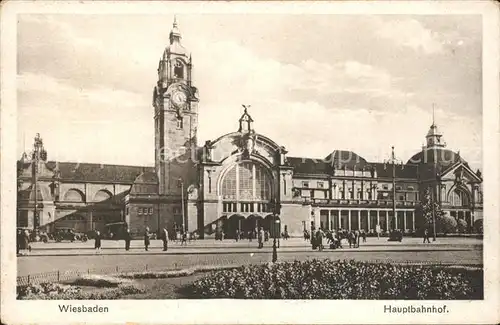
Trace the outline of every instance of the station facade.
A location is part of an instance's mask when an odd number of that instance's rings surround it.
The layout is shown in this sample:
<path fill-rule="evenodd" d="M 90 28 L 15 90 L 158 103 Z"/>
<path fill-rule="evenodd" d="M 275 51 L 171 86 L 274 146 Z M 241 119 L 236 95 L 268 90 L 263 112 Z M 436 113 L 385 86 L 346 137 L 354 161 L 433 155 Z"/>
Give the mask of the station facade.
<path fill-rule="evenodd" d="M 321 158 L 291 157 L 285 148 L 257 131 L 250 113 L 246 107 L 239 121 L 235 121 L 235 131 L 197 147 L 198 112 L 200 97 L 192 79 L 193 60 L 181 43 L 181 35 L 175 21 L 169 43 L 159 61 L 157 82 L 153 92 L 153 112 L 155 128 L 155 167 L 106 165 L 47 161 L 47 151 L 38 145 L 37 156 L 24 154 L 18 162 L 18 201 L 17 224 L 22 227 L 53 229 L 59 227 L 70 227 L 81 232 L 104 228 L 106 224 L 125 221 L 133 233 L 139 237 L 147 226 L 152 232 L 164 228 L 173 231 L 183 228 L 190 232 L 197 231 L 201 237 L 212 236 L 216 230 L 223 230 L 229 238 L 237 231 L 251 231 L 257 228 L 287 230 L 292 235 L 298 236 L 313 226 L 328 229 L 357 229 L 374 230 L 378 224 L 382 230 L 399 229 L 413 233 L 424 221 L 415 212 L 426 188 L 431 189 L 443 210 L 458 219 L 464 219 L 470 230 L 476 221 L 482 219 L 482 176 L 479 170 L 473 171 L 459 153 L 448 150 L 436 125 L 433 121 L 426 136 L 426 144 L 407 163 L 395 165 L 367 161 L 352 151 L 334 150 Z M 42 143 L 38 134 L 35 143 Z M 392 214 L 395 201 L 396 216 Z"/>

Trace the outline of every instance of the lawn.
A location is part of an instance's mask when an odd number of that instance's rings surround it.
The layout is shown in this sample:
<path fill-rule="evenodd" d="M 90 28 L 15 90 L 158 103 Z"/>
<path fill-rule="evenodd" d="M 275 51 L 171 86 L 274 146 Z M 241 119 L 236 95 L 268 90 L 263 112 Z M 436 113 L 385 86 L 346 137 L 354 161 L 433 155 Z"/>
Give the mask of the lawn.
<path fill-rule="evenodd" d="M 135 281 L 140 285 L 144 287 L 146 291 L 145 293 L 132 294 L 121 297 L 120 299 L 187 299 L 196 298 L 186 291 L 186 287 L 199 279 L 203 278 L 207 274 L 203 273 L 198 273 L 189 276 L 159 279 L 136 279 Z"/>

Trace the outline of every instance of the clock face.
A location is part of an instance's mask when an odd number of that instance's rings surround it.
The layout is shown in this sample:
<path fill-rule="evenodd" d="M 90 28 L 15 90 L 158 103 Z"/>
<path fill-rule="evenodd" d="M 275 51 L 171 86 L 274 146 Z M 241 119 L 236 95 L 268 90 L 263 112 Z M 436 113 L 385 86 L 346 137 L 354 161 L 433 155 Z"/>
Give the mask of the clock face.
<path fill-rule="evenodd" d="M 172 101 L 175 106 L 180 107 L 184 106 L 186 104 L 187 98 L 186 94 L 182 91 L 175 91 L 172 95 L 171 97 Z"/>

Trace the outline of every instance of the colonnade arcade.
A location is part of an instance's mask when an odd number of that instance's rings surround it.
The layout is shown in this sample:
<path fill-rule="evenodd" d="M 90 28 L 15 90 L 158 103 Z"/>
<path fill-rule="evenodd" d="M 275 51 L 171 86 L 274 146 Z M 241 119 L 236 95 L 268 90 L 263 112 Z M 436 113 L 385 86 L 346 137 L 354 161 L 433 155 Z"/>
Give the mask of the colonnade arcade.
<path fill-rule="evenodd" d="M 380 225 L 380 229 L 387 232 L 393 229 L 399 229 L 408 232 L 415 231 L 415 217 L 414 210 L 396 210 L 396 218 L 393 218 L 393 210 L 369 209 L 345 209 L 339 208 L 337 209 L 319 209 L 319 226 L 326 230 L 336 230 L 340 229 L 351 230 L 364 230 L 367 232 L 375 232 L 377 225 Z"/>

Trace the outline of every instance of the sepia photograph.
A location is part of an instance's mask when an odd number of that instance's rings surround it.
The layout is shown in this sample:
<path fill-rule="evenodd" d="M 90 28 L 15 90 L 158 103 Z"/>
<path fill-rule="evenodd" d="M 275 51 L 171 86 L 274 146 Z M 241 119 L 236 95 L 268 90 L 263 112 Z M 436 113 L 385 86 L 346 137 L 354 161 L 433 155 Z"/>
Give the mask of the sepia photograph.
<path fill-rule="evenodd" d="M 13 197 L 9 226 L 1 228 L 13 241 L 2 243 L 2 254 L 8 250 L 15 279 L 13 301 L 60 301 L 51 309 L 56 315 L 109 313 L 108 300 L 128 301 L 141 300 L 216 302 L 220 299 L 248 304 L 254 301 L 380 301 L 380 314 L 447 315 L 454 301 L 485 302 L 488 282 L 485 277 L 489 233 L 498 236 L 498 228 L 487 219 L 498 219 L 498 202 L 487 207 L 488 198 L 497 197 L 498 174 L 488 172 L 484 156 L 497 152 L 482 134 L 498 132 L 497 124 L 486 124 L 485 23 L 482 13 L 435 13 L 306 11 L 302 12 L 270 11 L 249 3 L 246 10 L 189 10 L 179 6 L 151 12 L 106 10 L 99 12 L 60 11 L 20 12 L 15 15 L 13 84 L 15 97 L 10 156 L 2 149 L 2 167 L 10 163 Z"/>

